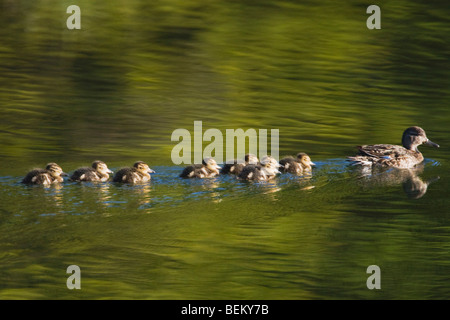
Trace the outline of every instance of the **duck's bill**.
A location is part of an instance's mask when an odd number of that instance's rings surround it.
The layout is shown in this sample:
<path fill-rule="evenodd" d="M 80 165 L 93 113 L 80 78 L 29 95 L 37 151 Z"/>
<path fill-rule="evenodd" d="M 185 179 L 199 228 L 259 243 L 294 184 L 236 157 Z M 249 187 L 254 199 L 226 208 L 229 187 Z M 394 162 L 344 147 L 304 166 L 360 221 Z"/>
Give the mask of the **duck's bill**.
<path fill-rule="evenodd" d="M 150 170 L 149 168 L 148 173 L 155 173 L 157 172 L 151 169 Z"/>
<path fill-rule="evenodd" d="M 68 174 L 64 172 L 63 172 L 59 175 L 62 176 L 68 176 Z"/>
<path fill-rule="evenodd" d="M 316 166 L 316 165 L 314 162 L 310 162 L 311 167 L 312 166 Z"/>
<path fill-rule="evenodd" d="M 437 144 L 428 139 L 424 144 L 428 146 L 435 147 L 435 148 L 439 148 L 440 146 Z"/>
<path fill-rule="evenodd" d="M 108 169 L 107 172 L 108 173 L 113 174 L 111 173 L 115 173 L 113 171 Z"/>

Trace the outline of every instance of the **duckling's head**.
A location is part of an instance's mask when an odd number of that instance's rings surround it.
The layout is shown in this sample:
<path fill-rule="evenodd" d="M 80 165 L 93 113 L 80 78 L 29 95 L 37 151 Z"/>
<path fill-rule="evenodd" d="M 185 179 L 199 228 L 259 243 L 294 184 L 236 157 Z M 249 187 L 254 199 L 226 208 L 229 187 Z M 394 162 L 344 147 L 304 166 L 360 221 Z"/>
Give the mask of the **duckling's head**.
<path fill-rule="evenodd" d="M 62 176 L 67 176 L 67 174 L 63 172 L 62 168 L 57 164 L 55 163 L 49 163 L 46 165 L 46 169 L 52 177 L 56 178 L 60 178 Z"/>
<path fill-rule="evenodd" d="M 105 175 L 113 173 L 113 171 L 111 171 L 107 166 L 105 162 L 97 160 L 92 163 L 92 168 L 96 170 L 98 172 L 103 175 Z"/>
<path fill-rule="evenodd" d="M 315 163 L 312 162 L 309 156 L 305 153 L 298 153 L 297 156 L 297 160 L 304 168 L 311 169 L 312 166 L 315 166 Z"/>
<path fill-rule="evenodd" d="M 133 166 L 138 172 L 145 174 L 155 173 L 155 171 L 150 168 L 145 162 L 141 161 L 137 161 Z"/>
<path fill-rule="evenodd" d="M 277 170 L 280 166 L 280 165 L 276 159 L 274 157 L 270 156 L 264 156 L 261 160 L 260 162 L 262 166 L 274 172 L 275 173 L 281 173 Z"/>
<path fill-rule="evenodd" d="M 423 144 L 429 146 L 436 147 L 434 148 L 439 148 L 439 145 L 433 142 L 427 138 L 425 131 L 421 128 L 417 126 L 413 126 L 406 129 L 403 134 L 402 139 L 402 144 L 406 149 L 413 150 L 417 152 L 419 152 L 417 148 L 419 145 Z"/>
<path fill-rule="evenodd" d="M 249 164 L 256 165 L 259 161 L 256 155 L 252 154 L 246 154 L 245 156 L 245 160 L 246 164 Z"/>
<path fill-rule="evenodd" d="M 202 162 L 204 166 L 205 166 L 210 170 L 218 174 L 219 174 L 219 171 L 221 168 L 213 158 L 209 157 L 208 158 L 204 158 Z"/>

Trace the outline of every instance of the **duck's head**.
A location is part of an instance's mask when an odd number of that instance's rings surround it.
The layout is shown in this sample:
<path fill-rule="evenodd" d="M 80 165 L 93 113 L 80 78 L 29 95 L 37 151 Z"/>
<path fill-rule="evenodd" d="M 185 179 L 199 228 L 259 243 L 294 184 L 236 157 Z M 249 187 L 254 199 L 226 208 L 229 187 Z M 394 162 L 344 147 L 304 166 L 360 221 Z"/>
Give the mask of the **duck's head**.
<path fill-rule="evenodd" d="M 256 165 L 259 161 L 256 155 L 252 154 L 246 154 L 245 156 L 245 160 L 246 164 L 249 164 Z"/>
<path fill-rule="evenodd" d="M 208 168 L 210 170 L 219 174 L 219 171 L 221 168 L 213 158 L 209 157 L 203 159 L 202 164 Z"/>
<path fill-rule="evenodd" d="M 280 165 L 276 159 L 274 157 L 270 156 L 264 156 L 261 160 L 260 162 L 262 166 L 274 172 L 275 173 L 281 173 L 277 170 L 280 166 Z"/>
<path fill-rule="evenodd" d="M 439 148 L 439 145 L 435 143 L 428 139 L 425 132 L 422 128 L 415 126 L 406 129 L 403 134 L 402 139 L 402 144 L 406 149 L 413 150 L 419 152 L 417 148 L 418 146 L 422 144 L 433 147 L 438 148 Z"/>
<path fill-rule="evenodd" d="M 150 168 L 145 162 L 141 161 L 137 161 L 133 166 L 138 172 L 145 174 L 155 173 L 155 171 Z"/>
<path fill-rule="evenodd" d="M 315 166 L 315 163 L 312 162 L 309 156 L 305 153 L 301 153 L 303 152 L 297 154 L 297 161 L 302 164 L 303 167 L 311 169 L 312 166 Z"/>
<path fill-rule="evenodd" d="M 112 174 L 113 172 L 107 166 L 105 162 L 97 160 L 92 163 L 92 168 L 96 170 L 98 172 L 103 175 Z"/>
<path fill-rule="evenodd" d="M 57 178 L 64 176 L 67 176 L 67 174 L 63 172 L 62 168 L 57 164 L 55 163 L 49 163 L 46 165 L 46 169 L 52 177 Z"/>

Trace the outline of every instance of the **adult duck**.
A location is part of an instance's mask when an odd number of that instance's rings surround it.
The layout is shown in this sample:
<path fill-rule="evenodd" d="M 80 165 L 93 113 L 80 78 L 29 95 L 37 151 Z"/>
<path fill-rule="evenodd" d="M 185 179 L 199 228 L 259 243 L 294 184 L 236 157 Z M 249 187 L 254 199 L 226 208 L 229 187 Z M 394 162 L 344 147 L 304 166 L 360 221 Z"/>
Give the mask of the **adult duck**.
<path fill-rule="evenodd" d="M 421 145 L 425 145 L 437 148 L 440 146 L 428 139 L 424 130 L 417 126 L 413 126 L 406 129 L 403 134 L 402 139 L 402 146 L 396 145 L 384 144 L 368 145 L 358 146 L 359 152 L 356 156 L 348 157 L 348 159 L 352 165 L 360 165 L 370 167 L 391 167 L 403 169 L 407 169 L 412 168 L 423 162 L 424 158 L 422 154 L 417 148 Z"/>

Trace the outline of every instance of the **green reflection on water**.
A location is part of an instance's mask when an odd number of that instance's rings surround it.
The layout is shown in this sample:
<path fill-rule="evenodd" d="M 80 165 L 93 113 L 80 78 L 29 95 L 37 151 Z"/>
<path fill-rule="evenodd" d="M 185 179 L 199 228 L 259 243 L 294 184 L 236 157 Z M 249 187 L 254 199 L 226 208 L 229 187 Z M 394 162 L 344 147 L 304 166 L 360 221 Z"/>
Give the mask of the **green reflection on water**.
<path fill-rule="evenodd" d="M 336 298 L 449 299 L 449 262 L 448 176 L 449 62 L 449 11 L 446 2 L 430 5 L 423 1 L 382 1 L 382 30 L 370 31 L 366 28 L 366 5 L 355 1 L 343 3 L 324 1 L 320 3 L 287 1 L 213 1 L 203 5 L 196 1 L 145 2 L 139 1 L 77 2 L 82 10 L 82 30 L 70 31 L 65 26 L 67 2 L 5 1 L 0 1 L 0 196 L 1 298 L 44 299 L 48 298 L 213 299 L 299 299 Z M 310 180 L 281 176 L 275 184 L 243 184 L 225 176 L 211 182 L 181 181 L 177 176 L 181 169 L 171 165 L 170 154 L 174 144 L 169 137 L 177 127 L 192 130 L 194 121 L 203 121 L 203 129 L 280 129 L 280 156 L 305 151 L 320 165 Z M 419 199 L 408 198 L 406 182 L 400 178 L 360 178 L 342 164 L 345 156 L 353 154 L 355 145 L 375 143 L 399 143 L 402 131 L 411 124 L 424 127 L 430 139 L 442 145 L 439 150 L 421 149 L 428 161 L 420 176 L 425 182 L 439 177 Z M 103 159 L 114 170 L 142 159 L 159 169 L 151 184 L 137 187 L 67 183 L 59 188 L 29 188 L 17 184 L 29 169 L 56 160 L 68 173 L 97 159 Z M 74 293 L 65 287 L 67 265 L 78 264 L 82 271 L 82 290 Z M 378 264 L 382 271 L 382 291 L 370 291 L 365 287 L 367 265 Z"/>

